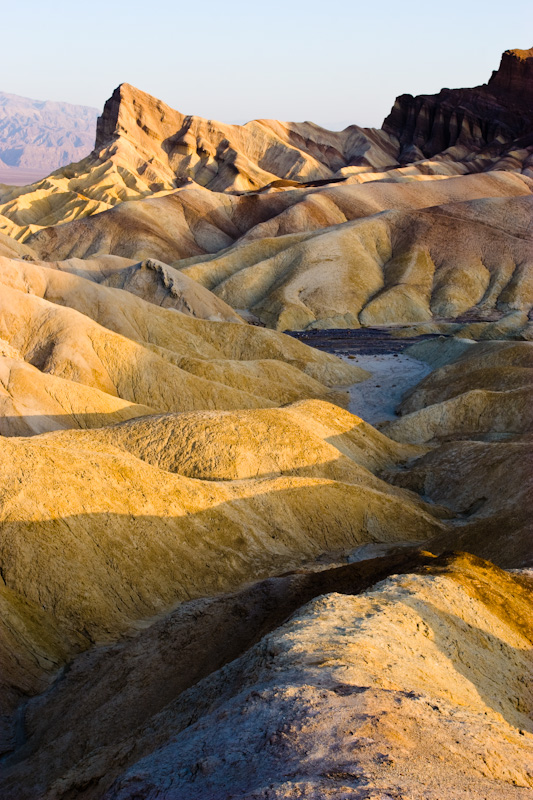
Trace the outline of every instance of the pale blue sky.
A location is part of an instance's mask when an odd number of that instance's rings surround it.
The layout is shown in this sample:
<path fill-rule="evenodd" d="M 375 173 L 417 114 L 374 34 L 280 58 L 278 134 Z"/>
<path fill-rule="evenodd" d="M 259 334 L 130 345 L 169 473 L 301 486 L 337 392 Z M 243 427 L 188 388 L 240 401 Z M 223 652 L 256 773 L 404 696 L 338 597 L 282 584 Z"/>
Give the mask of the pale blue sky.
<path fill-rule="evenodd" d="M 379 127 L 398 93 L 435 93 L 443 87 L 472 86 L 486 81 L 497 66 L 503 49 L 533 47 L 533 3 L 529 0 L 515 0 L 511 3 L 449 0 L 445 3 L 329 0 L 273 0 L 260 4 L 235 0 L 184 2 L 180 0 L 93 0 L 83 4 L 76 0 L 5 0 L 0 17 L 3 65 L 0 90 L 38 99 L 60 100 L 100 107 L 118 84 L 126 81 L 158 97 L 183 112 L 237 123 L 261 116 L 296 121 L 308 119 L 337 130 L 351 123 Z"/>

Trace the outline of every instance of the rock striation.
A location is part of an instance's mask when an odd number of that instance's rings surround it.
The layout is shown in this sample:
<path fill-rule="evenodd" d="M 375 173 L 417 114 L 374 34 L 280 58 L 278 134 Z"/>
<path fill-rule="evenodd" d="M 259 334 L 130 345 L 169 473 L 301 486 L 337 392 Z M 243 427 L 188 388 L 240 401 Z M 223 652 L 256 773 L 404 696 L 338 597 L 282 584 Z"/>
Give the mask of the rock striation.
<path fill-rule="evenodd" d="M 483 321 L 518 314 L 515 321 L 518 328 L 526 328 L 533 298 L 531 287 L 533 245 L 530 228 L 532 198 L 528 187 L 526 196 L 457 202 L 411 211 L 393 210 L 329 227 L 264 239 L 253 230 L 235 245 L 219 254 L 175 262 L 176 267 L 208 288 L 233 307 L 249 309 L 268 326 L 282 330 L 314 328 L 357 328 L 361 326 L 422 323 L 438 320 L 482 321 L 478 329 L 470 326 L 464 335 L 485 336 Z M 461 242 L 461 254 L 457 254 L 457 240 Z M 266 234 L 268 228 L 265 224 L 260 232 Z"/>
<path fill-rule="evenodd" d="M 238 197 L 218 194 L 193 186 L 157 198 L 124 203 L 107 212 L 42 230 L 26 241 L 42 259 L 92 258 L 109 252 L 128 259 L 158 258 L 207 288 L 238 312 L 246 309 L 266 325 L 278 329 L 337 328 L 387 324 L 417 324 L 442 319 L 484 323 L 517 311 L 524 316 L 515 320 L 518 328 L 527 326 L 531 300 L 532 245 L 530 224 L 533 182 L 521 175 L 494 172 L 413 183 L 376 182 L 290 190 L 280 193 Z M 481 327 L 468 333 L 477 337 L 485 335 Z M 461 240 L 461 257 L 457 257 L 457 240 Z"/>
<path fill-rule="evenodd" d="M 471 89 L 442 89 L 438 95 L 402 95 L 397 98 L 390 114 L 383 123 L 383 130 L 399 140 L 401 148 L 399 159 L 403 164 L 429 158 L 452 148 L 463 148 L 472 152 L 491 148 L 489 154 L 503 153 L 515 141 L 514 148 L 533 145 L 533 49 L 504 51 L 499 69 L 493 73 L 488 83 Z"/>

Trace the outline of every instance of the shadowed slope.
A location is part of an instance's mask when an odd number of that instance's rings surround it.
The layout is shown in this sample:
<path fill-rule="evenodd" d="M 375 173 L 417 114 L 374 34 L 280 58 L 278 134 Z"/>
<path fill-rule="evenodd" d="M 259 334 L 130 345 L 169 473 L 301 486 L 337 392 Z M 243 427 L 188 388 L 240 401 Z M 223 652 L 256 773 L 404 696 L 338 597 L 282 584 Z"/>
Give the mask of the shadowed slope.
<path fill-rule="evenodd" d="M 387 485 L 371 472 L 418 455 L 419 449 L 394 444 L 347 411 L 340 415 L 329 404 L 311 403 L 260 413 L 147 416 L 139 427 L 102 428 L 94 431 L 63 431 L 26 438 L 0 438 L 0 557 L 3 584 L 11 594 L 7 599 L 15 645 L 5 656 L 7 677 L 17 673 L 12 664 L 20 655 L 25 663 L 31 663 L 37 649 L 45 651 L 34 681 L 58 664 L 59 653 L 72 652 L 71 647 L 115 637 L 136 620 L 160 611 L 177 601 L 232 588 L 247 580 L 297 565 L 327 550 L 341 550 L 369 541 L 392 542 L 405 539 L 423 539 L 445 529 L 433 510 L 412 493 Z M 25 620 L 46 615 L 51 652 L 32 634 L 24 635 Z M 24 671 L 14 683 L 16 695 L 28 681 Z M 33 488 L 46 485 L 46 493 L 38 496 Z"/>
<path fill-rule="evenodd" d="M 531 500 L 533 489 L 533 442 L 530 436 L 502 442 L 457 441 L 443 444 L 420 459 L 407 471 L 385 473 L 383 477 L 397 485 L 417 491 L 425 497 L 449 507 L 454 513 L 460 515 L 459 523 L 449 535 L 439 536 L 429 545 L 436 551 L 453 546 L 461 547 L 493 561 L 504 568 L 533 567 Z"/>
<path fill-rule="evenodd" d="M 285 798 L 299 792 L 309 798 L 338 797 L 339 792 L 361 798 L 361 789 L 386 794 L 395 791 L 415 798 L 502 797 L 521 797 L 533 783 L 530 767 L 532 688 L 529 677 L 531 661 L 531 598 L 525 586 L 490 566 L 467 558 L 422 574 L 390 579 L 357 598 L 333 593 L 316 599 L 231 666 L 210 677 L 165 710 L 148 727 L 148 755 L 123 773 L 104 797 L 129 798 L 134 791 L 154 799 L 163 785 L 168 798 L 222 796 L 229 787 L 240 797 Z M 165 743 L 163 734 L 153 751 L 153 734 L 166 726 L 171 736 Z M 194 702 L 197 715 L 191 720 L 186 711 Z M 509 593 L 514 599 L 507 608 Z"/>
<path fill-rule="evenodd" d="M 502 797 L 522 798 L 533 780 L 527 767 L 532 745 L 530 714 L 533 697 L 528 675 L 531 657 L 531 597 L 527 580 L 508 575 L 484 561 L 463 555 L 436 559 L 427 554 L 410 553 L 308 574 L 302 572 L 258 583 L 236 594 L 186 604 L 129 640 L 82 656 L 48 693 L 29 704 L 25 715 L 27 740 L 11 758 L 3 780 L 6 797 L 80 798 L 157 797 L 162 790 L 167 798 L 224 797 L 230 790 L 239 797 L 291 797 L 297 791 L 308 797 L 361 797 L 360 790 L 387 792 L 400 790 L 414 798 Z M 65 719 L 84 736 L 65 739 Z M 398 575 L 367 589 L 392 573 Z M 241 655 L 237 660 L 215 672 L 224 663 Z M 188 636 L 192 624 L 197 636 Z M 453 765 L 453 786 L 448 780 Z"/>

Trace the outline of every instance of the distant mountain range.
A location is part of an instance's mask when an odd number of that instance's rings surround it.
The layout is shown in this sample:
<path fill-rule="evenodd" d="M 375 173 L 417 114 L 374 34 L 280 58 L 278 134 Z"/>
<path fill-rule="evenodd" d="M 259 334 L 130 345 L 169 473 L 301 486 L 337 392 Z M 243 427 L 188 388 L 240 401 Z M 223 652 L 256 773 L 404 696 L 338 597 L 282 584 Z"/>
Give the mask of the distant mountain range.
<path fill-rule="evenodd" d="M 0 183 L 23 184 L 37 180 L 62 166 L 81 159 L 90 153 L 94 145 L 96 122 L 98 111 L 90 107 L 50 101 L 40 101 L 0 92 Z"/>

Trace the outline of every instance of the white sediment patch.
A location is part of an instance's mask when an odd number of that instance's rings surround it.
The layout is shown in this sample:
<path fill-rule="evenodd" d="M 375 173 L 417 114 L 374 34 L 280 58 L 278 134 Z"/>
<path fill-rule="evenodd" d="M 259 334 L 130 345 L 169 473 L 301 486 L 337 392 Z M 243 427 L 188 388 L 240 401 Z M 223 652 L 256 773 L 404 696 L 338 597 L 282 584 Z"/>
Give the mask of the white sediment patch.
<path fill-rule="evenodd" d="M 382 421 L 397 419 L 395 409 L 399 404 L 404 394 L 422 380 L 432 370 L 429 365 L 419 360 L 403 354 L 374 354 L 368 355 L 358 354 L 353 357 L 345 356 L 340 357 L 372 373 L 371 377 L 363 382 L 355 384 L 350 387 L 350 399 L 349 410 L 371 424 L 375 424 Z"/>

